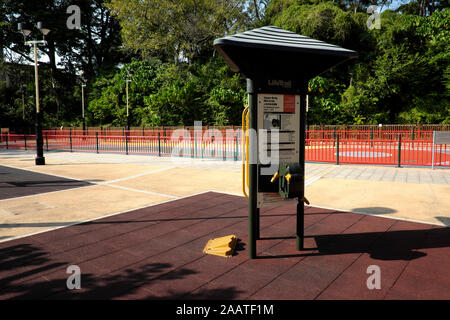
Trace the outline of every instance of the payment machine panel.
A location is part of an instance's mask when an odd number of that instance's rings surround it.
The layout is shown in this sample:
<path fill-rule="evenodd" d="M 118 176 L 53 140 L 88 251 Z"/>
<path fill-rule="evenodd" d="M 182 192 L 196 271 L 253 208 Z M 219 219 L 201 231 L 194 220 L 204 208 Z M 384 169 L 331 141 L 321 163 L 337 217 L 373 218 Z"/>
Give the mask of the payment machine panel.
<path fill-rule="evenodd" d="M 279 194 L 279 184 L 271 182 L 271 177 L 280 169 L 278 164 L 287 163 L 296 163 L 299 161 L 300 143 L 300 95 L 286 94 L 259 93 L 257 96 L 257 108 L 258 112 L 257 119 L 257 128 L 267 130 L 259 136 L 260 141 L 258 145 L 259 150 L 258 171 L 258 207 L 278 204 L 282 201 L 287 201 L 282 199 Z M 278 152 L 277 166 L 273 164 L 275 155 L 274 152 Z M 272 136 L 278 134 L 278 143 L 273 143 Z M 270 159 L 271 164 L 265 164 L 265 159 Z"/>

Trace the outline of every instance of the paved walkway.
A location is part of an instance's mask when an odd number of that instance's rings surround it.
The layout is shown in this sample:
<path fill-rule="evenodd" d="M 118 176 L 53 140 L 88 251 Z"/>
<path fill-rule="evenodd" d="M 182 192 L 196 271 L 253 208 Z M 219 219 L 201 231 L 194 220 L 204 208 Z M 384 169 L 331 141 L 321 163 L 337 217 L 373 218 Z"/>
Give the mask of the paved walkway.
<path fill-rule="evenodd" d="M 450 185 L 450 169 L 445 169 L 431 170 L 428 168 L 419 169 L 415 168 L 405 168 L 368 166 L 346 165 L 342 165 L 340 166 L 335 166 L 335 169 L 322 177 L 327 178 L 350 179 L 359 180 L 378 181 L 410 183 L 427 184 L 433 184 Z"/>
<path fill-rule="evenodd" d="M 49 190 L 42 185 L 25 185 L 17 189 L 17 193 L 11 194 L 11 184 L 6 188 L 0 188 L 1 199 L 0 204 L 0 241 L 77 223 L 209 191 L 215 191 L 242 196 L 241 173 L 241 163 L 230 161 L 219 161 L 163 158 L 140 155 L 128 155 L 56 152 L 45 153 L 47 166 L 34 166 L 34 152 L 12 151 L 1 150 L 0 155 L 0 165 L 6 167 L 5 172 L 19 168 L 24 169 L 23 173 L 28 173 L 29 177 L 44 174 L 57 180 L 71 181 L 79 186 L 74 188 L 58 191 L 63 188 Z M 306 195 L 313 206 L 429 223 L 443 226 L 450 225 L 450 186 L 447 184 L 450 170 L 384 167 L 367 167 L 359 166 L 306 163 Z M 400 177 L 406 175 L 405 181 L 391 181 Z M 0 181 L 7 182 L 5 174 L 0 176 Z M 413 181 L 418 175 L 419 183 Z"/>
<path fill-rule="evenodd" d="M 247 200 L 241 197 L 209 192 L 198 195 L 32 236 L 0 243 L 0 299 L 259 299 L 450 299 L 450 228 L 308 207 L 305 214 L 306 249 L 300 252 L 295 250 L 295 205 L 263 210 L 261 221 L 261 240 L 257 242 L 258 259 L 249 260 L 246 248 L 247 238 Z M 235 233 L 239 238 L 237 255 L 228 259 L 204 254 L 202 250 L 209 239 Z M 81 290 L 67 290 L 67 267 L 77 264 L 81 273 Z M 377 285 L 372 279 L 374 265 L 379 272 L 379 286 L 369 288 L 367 284 Z"/>

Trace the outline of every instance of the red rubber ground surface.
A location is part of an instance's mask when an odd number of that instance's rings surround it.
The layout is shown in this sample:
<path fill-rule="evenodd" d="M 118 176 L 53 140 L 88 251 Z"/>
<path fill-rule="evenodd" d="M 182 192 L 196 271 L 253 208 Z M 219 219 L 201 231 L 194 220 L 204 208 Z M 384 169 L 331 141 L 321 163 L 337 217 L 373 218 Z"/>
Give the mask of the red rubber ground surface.
<path fill-rule="evenodd" d="M 246 248 L 247 238 L 247 202 L 246 198 L 210 192 L 82 224 L 10 241 L 0 243 L 0 299 L 281 299 L 450 299 L 450 228 L 414 223 L 379 217 L 332 211 L 310 207 L 306 209 L 305 221 L 307 250 L 300 252 L 295 251 L 295 224 L 294 207 L 288 206 L 263 211 L 261 222 L 261 235 L 264 239 L 258 241 L 258 259 L 249 260 Z M 241 240 L 236 255 L 230 259 L 203 254 L 202 249 L 209 239 L 235 233 Z M 77 264 L 81 270 L 81 290 L 71 290 L 66 288 L 67 266 Z M 381 269 L 381 289 L 368 290 L 366 283 L 368 276 L 367 267 L 375 264 Z"/>

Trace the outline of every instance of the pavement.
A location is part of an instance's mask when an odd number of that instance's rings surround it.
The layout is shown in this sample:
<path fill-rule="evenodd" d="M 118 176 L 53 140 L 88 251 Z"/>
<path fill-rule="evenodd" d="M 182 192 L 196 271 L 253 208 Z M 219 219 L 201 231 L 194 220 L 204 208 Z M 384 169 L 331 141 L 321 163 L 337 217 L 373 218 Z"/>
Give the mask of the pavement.
<path fill-rule="evenodd" d="M 45 154 L 47 164 L 43 166 L 34 166 L 34 152 L 1 150 L 0 155 L 0 165 L 4 166 L 3 173 L 17 168 L 29 173 L 27 180 L 34 180 L 37 174 L 46 174 L 46 180 L 58 179 L 66 182 L 56 191 L 54 184 L 31 188 L 30 184 L 17 188 L 16 180 L 8 178 L 9 188 L 0 187 L 0 222 L 0 241 L 26 235 L 163 202 L 209 191 L 214 191 L 242 196 L 241 173 L 241 162 L 219 161 L 135 155 L 100 154 L 89 153 L 51 152 Z M 313 206 L 427 223 L 445 226 L 450 226 L 450 169 L 380 167 L 306 163 L 306 196 Z M 17 190 L 13 198 L 11 186 Z M 0 176 L 0 181 L 6 179 L 5 174 Z"/>
<path fill-rule="evenodd" d="M 450 228 L 310 207 L 305 209 L 305 249 L 300 251 L 295 250 L 295 204 L 261 210 L 261 239 L 257 241 L 257 259 L 249 260 L 246 249 L 248 231 L 247 222 L 247 201 L 243 197 L 213 192 L 196 195 L 40 234 L 0 243 L 0 299 L 137 299 L 168 300 L 173 299 L 204 300 L 208 299 L 273 300 L 388 299 L 450 299 Z M 202 250 L 209 239 L 236 233 L 239 239 L 234 257 L 227 258 L 204 254 Z M 78 290 L 67 285 L 77 283 L 68 276 L 73 274 L 78 269 L 81 275 Z"/>
<path fill-rule="evenodd" d="M 269 258 L 248 261 L 245 247 L 247 232 L 247 202 L 241 191 L 241 162 L 162 158 L 152 156 L 58 152 L 45 153 L 46 166 L 34 166 L 34 152 L 4 151 L 0 152 L 0 280 L 0 298 L 158 298 L 182 297 L 194 299 L 208 297 L 239 299 L 323 299 L 400 299 L 405 298 L 428 299 L 449 299 L 450 277 L 447 266 L 450 261 L 449 243 L 450 209 L 450 169 L 384 167 L 306 163 L 306 196 L 312 204 L 306 208 L 305 225 L 307 252 L 295 252 L 293 208 L 288 205 L 268 212 L 261 220 L 265 240 L 258 243 L 258 254 Z M 208 238 L 236 233 L 244 245 L 241 253 L 223 263 L 220 257 L 205 256 L 201 251 Z M 65 267 L 73 263 L 81 265 L 90 282 L 82 295 L 72 296 L 61 289 L 66 278 Z M 367 265 L 380 265 L 385 275 L 382 291 L 366 290 Z M 245 275 L 249 278 L 238 286 L 230 285 Z"/>

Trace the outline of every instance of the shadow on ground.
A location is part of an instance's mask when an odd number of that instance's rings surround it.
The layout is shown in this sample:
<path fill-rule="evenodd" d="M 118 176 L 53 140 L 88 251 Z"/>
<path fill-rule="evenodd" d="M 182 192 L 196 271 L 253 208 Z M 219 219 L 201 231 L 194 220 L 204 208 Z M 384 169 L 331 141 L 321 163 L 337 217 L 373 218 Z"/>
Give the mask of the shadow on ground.
<path fill-rule="evenodd" d="M 381 260 L 403 260 L 408 261 L 427 256 L 426 252 L 420 252 L 421 249 L 450 247 L 450 228 L 436 228 L 434 229 L 393 231 L 381 232 L 356 233 L 352 234 L 314 235 L 304 237 L 314 238 L 317 247 L 303 249 L 311 252 L 287 255 L 260 256 L 261 259 L 271 259 L 295 257 L 348 254 L 363 253 L 369 254 L 372 259 Z"/>
<path fill-rule="evenodd" d="M 445 225 L 449 227 L 450 225 L 450 217 L 442 217 L 439 216 L 435 218 L 440 221 Z"/>
<path fill-rule="evenodd" d="M 159 300 L 180 299 L 233 299 L 241 292 L 232 286 L 213 290 L 201 289 L 194 294 L 181 290 L 168 290 L 162 294 L 157 292 L 152 292 L 152 285 L 156 283 L 168 282 L 189 277 L 197 274 L 197 272 L 188 268 L 174 268 L 172 264 L 162 262 L 150 263 L 131 268 L 127 268 L 108 274 L 81 273 L 81 289 L 69 290 L 67 286 L 67 280 L 70 275 L 65 272 L 66 268 L 70 265 L 67 261 L 55 259 L 50 253 L 33 244 L 20 244 L 0 249 L 0 299 L 16 299 L 20 300 L 39 299 L 81 299 L 85 300 L 122 299 L 132 298 Z"/>
<path fill-rule="evenodd" d="M 383 207 L 360 207 L 362 208 L 357 208 L 351 209 L 351 212 L 359 213 L 360 212 L 372 214 L 389 214 L 397 212 L 398 211 L 391 208 Z"/>

